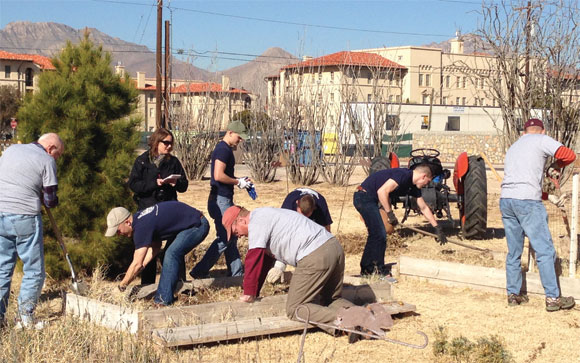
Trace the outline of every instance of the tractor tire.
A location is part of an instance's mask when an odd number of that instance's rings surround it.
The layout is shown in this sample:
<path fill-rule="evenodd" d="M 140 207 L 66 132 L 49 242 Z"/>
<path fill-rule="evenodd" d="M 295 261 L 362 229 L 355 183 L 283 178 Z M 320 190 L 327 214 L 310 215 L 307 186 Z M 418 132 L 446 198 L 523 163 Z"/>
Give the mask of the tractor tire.
<path fill-rule="evenodd" d="M 468 159 L 469 168 L 464 178 L 464 208 L 461 220 L 462 228 L 464 237 L 468 239 L 480 239 L 484 237 L 487 227 L 487 184 L 485 162 L 480 156 L 470 156 Z"/>
<path fill-rule="evenodd" d="M 369 175 L 371 175 L 378 171 L 388 169 L 392 168 L 390 167 L 391 163 L 390 159 L 386 156 L 378 156 L 371 160 L 371 165 L 369 169 Z"/>

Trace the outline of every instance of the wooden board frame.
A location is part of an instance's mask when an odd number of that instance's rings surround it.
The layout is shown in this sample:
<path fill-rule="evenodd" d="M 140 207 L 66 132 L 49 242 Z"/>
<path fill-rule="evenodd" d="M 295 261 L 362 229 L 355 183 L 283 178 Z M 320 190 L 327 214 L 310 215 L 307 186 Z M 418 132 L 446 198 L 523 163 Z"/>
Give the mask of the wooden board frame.
<path fill-rule="evenodd" d="M 421 259 L 405 256 L 401 256 L 399 261 L 400 275 L 416 278 L 455 287 L 467 287 L 480 290 L 501 293 L 506 293 L 506 270 L 500 269 L 442 261 Z M 523 272 L 523 285 L 522 290 L 528 294 L 545 295 L 544 290 L 538 273 Z M 562 296 L 575 296 L 577 300 L 580 296 L 580 279 L 565 277 L 559 277 L 559 284 Z"/>
<path fill-rule="evenodd" d="M 136 333 L 151 334 L 155 341 L 166 346 L 175 346 L 199 344 L 298 331 L 304 328 L 304 324 L 288 319 L 285 310 L 287 295 L 268 296 L 250 304 L 237 301 L 230 301 L 179 307 L 171 307 L 139 311 L 103 302 L 74 294 L 67 294 L 65 306 L 66 313 L 108 328 Z M 343 288 L 343 297 L 359 305 L 369 302 L 387 302 L 393 300 L 391 284 L 370 279 L 350 276 L 345 276 L 345 284 Z M 198 286 L 237 286 L 239 278 L 221 278 L 208 281 L 197 280 Z M 394 314 L 415 311 L 415 305 L 393 302 L 389 305 Z M 372 282 L 369 284 L 360 284 L 365 282 Z M 356 284 L 351 286 L 348 282 Z"/>

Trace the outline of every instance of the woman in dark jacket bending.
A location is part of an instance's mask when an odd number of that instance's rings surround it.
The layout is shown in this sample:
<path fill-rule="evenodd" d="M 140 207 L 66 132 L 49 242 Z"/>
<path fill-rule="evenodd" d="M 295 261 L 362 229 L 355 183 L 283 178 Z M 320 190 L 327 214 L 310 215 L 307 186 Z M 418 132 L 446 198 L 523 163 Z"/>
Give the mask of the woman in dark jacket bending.
<path fill-rule="evenodd" d="M 168 130 L 163 128 L 159 128 L 150 136 L 149 143 L 150 149 L 137 157 L 131 172 L 128 183 L 130 188 L 134 193 L 134 198 L 140 210 L 150 207 L 161 201 L 166 201 L 177 200 L 177 192 L 184 193 L 188 187 L 188 181 L 183 168 L 177 157 L 170 154 L 173 149 L 174 138 L 172 133 Z M 142 284 L 150 284 L 155 283 L 156 269 L 157 261 L 151 261 L 141 273 L 141 280 Z M 171 175 L 180 175 L 180 177 L 175 179 L 163 180 Z M 181 268 L 184 272 L 179 276 L 185 277 L 184 263 Z M 166 247 L 173 241 L 167 241 Z"/>

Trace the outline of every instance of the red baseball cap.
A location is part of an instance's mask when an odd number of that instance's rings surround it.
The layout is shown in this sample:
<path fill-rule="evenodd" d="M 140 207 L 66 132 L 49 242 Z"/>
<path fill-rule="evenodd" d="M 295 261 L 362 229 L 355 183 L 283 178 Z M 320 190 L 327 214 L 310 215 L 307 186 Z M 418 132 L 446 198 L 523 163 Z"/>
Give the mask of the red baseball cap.
<path fill-rule="evenodd" d="M 524 126 L 524 130 L 532 126 L 538 126 L 544 129 L 544 125 L 542 121 L 538 119 L 532 118 L 527 121 Z"/>
<path fill-rule="evenodd" d="M 238 216 L 241 210 L 241 207 L 237 206 L 230 206 L 225 212 L 222 217 L 222 223 L 225 228 L 227 232 L 227 237 L 228 241 L 230 240 L 232 231 L 232 225 Z"/>

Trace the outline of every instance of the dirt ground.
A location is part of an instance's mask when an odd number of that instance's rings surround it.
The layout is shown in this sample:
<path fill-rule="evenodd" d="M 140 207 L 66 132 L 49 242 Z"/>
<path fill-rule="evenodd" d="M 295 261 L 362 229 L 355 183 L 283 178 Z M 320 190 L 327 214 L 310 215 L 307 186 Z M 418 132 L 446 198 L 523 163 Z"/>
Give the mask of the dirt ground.
<path fill-rule="evenodd" d="M 395 299 L 416 305 L 416 314 L 398 318 L 388 337 L 418 344 L 422 341 L 416 330 L 428 334 L 430 342 L 427 348 L 418 350 L 385 342 L 365 340 L 349 345 L 345 336 L 336 338 L 317 331 L 308 332 L 304 347 L 305 362 L 358 362 L 362 361 L 401 362 L 434 362 L 433 345 L 436 331 L 441 327 L 445 328 L 450 339 L 463 336 L 474 342 L 483 337 L 497 336 L 501 340 L 516 362 L 563 362 L 580 361 L 580 353 L 576 347 L 580 333 L 580 309 L 550 313 L 545 311 L 543 297 L 531 296 L 529 304 L 508 308 L 505 294 L 484 292 L 463 288 L 452 288 L 408 278 L 402 278 L 393 287 Z M 250 362 L 291 362 L 297 359 L 300 343 L 300 334 L 288 334 L 279 336 L 250 339 L 237 343 L 211 345 L 187 349 L 172 350 L 156 347 L 163 361 L 190 361 L 219 362 L 228 360 Z M 359 263 L 366 238 L 366 230 L 351 201 L 355 188 L 365 178 L 362 169 L 357 169 L 348 187 L 334 187 L 324 183 L 318 183 L 310 187 L 325 195 L 333 218 L 332 232 L 337 234 L 346 251 L 346 274 L 359 274 Z M 495 260 L 478 252 L 449 244 L 442 247 L 432 238 L 400 229 L 388 238 L 387 262 L 396 262 L 401 255 L 466 263 L 499 268 L 504 268 L 503 260 Z M 488 232 L 484 240 L 464 242 L 497 251 L 507 251 L 499 209 L 499 183 L 494 174 L 488 171 Z M 249 209 L 266 206 L 279 207 L 287 193 L 300 185 L 293 185 L 287 181 L 284 169 L 279 168 L 275 183 L 255 185 L 259 197 L 254 201 L 244 192 L 236 190 L 235 202 Z M 202 291 L 190 298 L 180 295 L 177 305 L 196 304 L 213 301 L 235 300 L 241 293 L 241 287 L 226 289 Z M 191 182 L 187 192 L 179 196 L 180 200 L 197 208 L 207 214 L 208 180 Z M 112 282 L 100 281 L 97 273 L 92 282 L 93 294 L 106 301 L 114 302 L 124 298 Z M 555 208 L 550 208 L 550 226 L 559 250 L 565 245 L 561 217 Z M 58 298 L 45 300 L 39 307 L 38 315 L 58 319 L 53 312 L 60 309 Z M 202 256 L 215 236 L 213 225 L 209 237 L 187 258 L 188 269 Z M 412 216 L 405 224 L 428 229 L 427 222 L 420 216 Z M 224 274 L 225 266 L 223 256 L 211 274 L 216 275 Z M 458 231 L 445 222 L 448 235 L 459 238 Z M 240 165 L 235 168 L 238 176 L 249 174 L 245 166 Z M 137 309 L 152 308 L 148 302 L 139 302 L 132 305 Z M 247 251 L 247 240 L 241 239 L 239 244 L 242 255 Z M 265 295 L 284 292 L 271 287 Z M 400 221 L 403 216 L 403 209 L 396 209 Z M 457 218 L 457 207 L 452 205 L 453 216 Z M 9 306 L 12 311 L 16 305 L 14 300 Z"/>
<path fill-rule="evenodd" d="M 394 286 L 395 299 L 417 305 L 417 315 L 398 319 L 389 337 L 418 343 L 420 339 L 415 330 L 424 331 L 433 342 L 437 327 L 445 327 L 450 337 L 464 336 L 475 342 L 480 337 L 498 336 L 503 340 L 517 362 L 543 362 L 580 361 L 580 354 L 577 349 L 569 350 L 570 342 L 577 342 L 580 335 L 580 309 L 550 313 L 545 311 L 543 297 L 532 297 L 528 305 L 508 308 L 505 295 L 460 288 L 451 288 L 406 278 Z M 323 333 L 309 333 L 306 340 L 305 353 L 307 361 L 336 361 L 347 362 L 380 360 L 385 361 L 429 361 L 433 359 L 432 343 L 422 351 L 383 342 L 365 341 L 349 346 L 344 338 L 335 339 Z M 324 182 L 310 186 L 324 195 L 327 200 L 333 219 L 332 232 L 337 234 L 346 251 L 346 274 L 359 274 L 359 263 L 366 237 L 365 227 L 352 204 L 352 197 L 355 187 L 366 177 L 361 169 L 357 169 L 348 187 L 333 187 Z M 411 233 L 406 230 L 388 237 L 389 245 L 386 258 L 387 262 L 397 262 L 399 255 L 466 263 L 500 268 L 504 268 L 504 261 L 485 256 L 479 252 L 448 244 L 442 248 L 433 238 Z M 204 348 L 204 357 L 238 356 L 240 350 L 257 349 L 262 353 L 257 360 L 294 360 L 298 351 L 299 334 L 253 342 Z M 488 232 L 484 240 L 465 242 L 496 251 L 507 251 L 499 207 L 500 183 L 492 172 L 488 171 Z M 287 193 L 300 185 L 293 185 L 287 180 L 283 169 L 279 169 L 276 182 L 269 184 L 257 184 L 258 199 L 254 201 L 244 192 L 236 191 L 235 202 L 249 209 L 266 206 L 279 207 Z M 205 212 L 209 181 L 191 182 L 188 192 L 179 199 Z M 563 226 L 559 212 L 554 208 L 548 208 L 551 220 L 550 226 L 559 251 L 567 242 L 561 238 Z M 405 224 L 429 228 L 422 216 L 412 216 Z M 458 230 L 445 222 L 448 235 L 458 238 Z M 210 231 L 210 235 L 197 251 L 203 251 L 212 240 L 214 231 Z M 267 354 L 269 344 L 276 347 L 273 357 Z M 244 166 L 238 166 L 237 175 L 244 175 Z M 456 219 L 458 215 L 456 206 L 452 206 L 452 213 Z M 403 210 L 399 209 L 395 211 L 401 221 Z M 239 243 L 242 251 L 247 242 L 242 239 Z M 225 269 L 222 258 L 218 267 Z"/>

